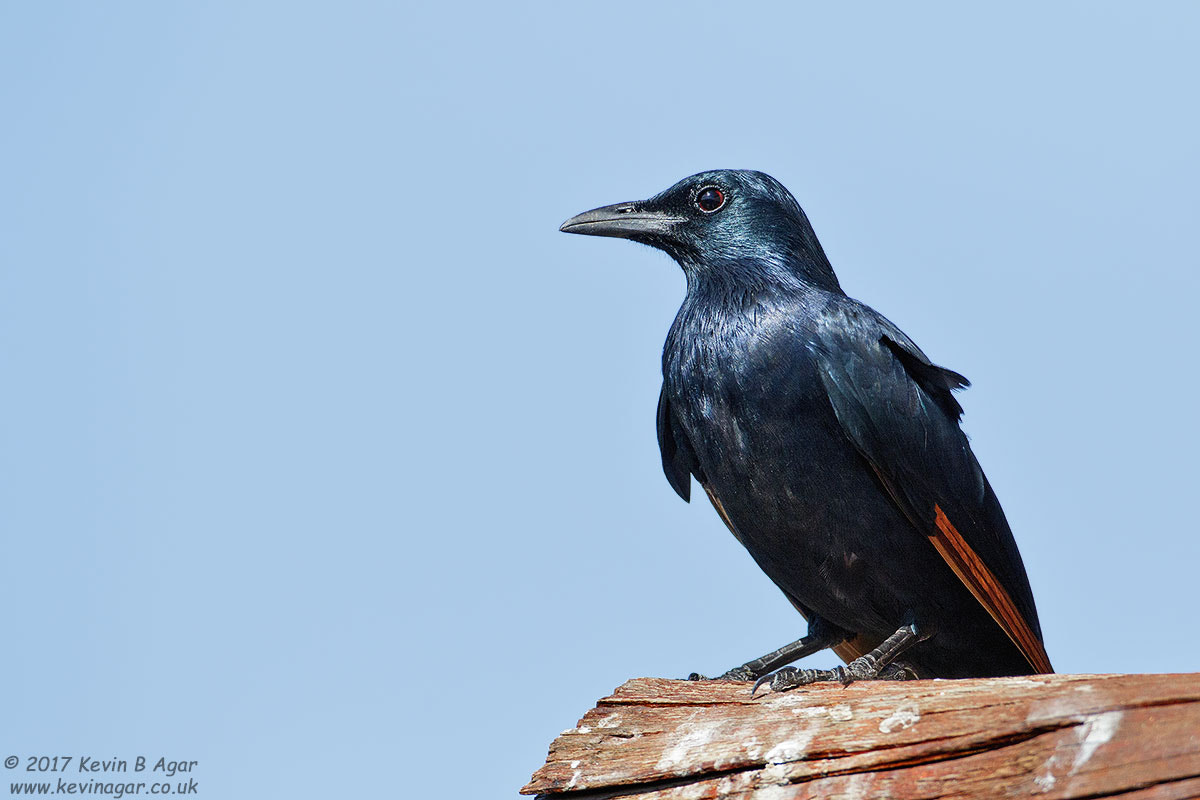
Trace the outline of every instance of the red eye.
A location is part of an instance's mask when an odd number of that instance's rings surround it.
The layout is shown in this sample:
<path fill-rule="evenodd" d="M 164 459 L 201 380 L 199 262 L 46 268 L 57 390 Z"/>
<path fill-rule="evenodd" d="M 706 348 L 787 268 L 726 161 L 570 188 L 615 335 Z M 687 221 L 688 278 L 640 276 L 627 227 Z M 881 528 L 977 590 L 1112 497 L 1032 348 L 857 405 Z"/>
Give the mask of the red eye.
<path fill-rule="evenodd" d="M 725 203 L 725 196 L 719 189 L 713 186 L 702 188 L 696 197 L 696 204 L 699 209 L 706 213 L 712 213 L 722 208 Z"/>

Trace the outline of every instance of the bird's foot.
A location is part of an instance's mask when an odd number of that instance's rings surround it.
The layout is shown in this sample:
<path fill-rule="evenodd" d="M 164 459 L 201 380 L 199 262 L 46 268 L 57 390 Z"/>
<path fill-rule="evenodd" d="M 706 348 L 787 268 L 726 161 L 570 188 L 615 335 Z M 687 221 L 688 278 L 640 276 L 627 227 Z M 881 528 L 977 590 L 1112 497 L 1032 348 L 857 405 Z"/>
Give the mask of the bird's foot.
<path fill-rule="evenodd" d="M 779 692 L 818 682 L 838 682 L 845 686 L 857 680 L 905 680 L 917 677 L 915 670 L 900 662 L 893 661 L 904 649 L 929 636 L 910 623 L 903 626 L 872 651 L 857 658 L 844 667 L 839 666 L 831 670 L 798 669 L 793 667 L 787 667 L 759 678 L 752 689 L 752 697 L 763 684 L 769 684 L 771 692 Z"/>
<path fill-rule="evenodd" d="M 739 681 L 746 682 L 755 680 L 758 676 L 744 665 L 729 670 L 714 679 L 701 674 L 693 672 L 688 676 L 687 680 L 692 681 L 706 681 L 710 680 Z"/>
<path fill-rule="evenodd" d="M 856 681 L 875 680 L 910 680 L 918 678 L 915 671 L 904 663 L 891 664 L 879 669 L 865 655 L 844 666 L 838 666 L 832 669 L 800 669 L 793 667 L 786 667 L 758 679 L 752 691 L 752 695 L 765 684 L 769 684 L 770 692 L 780 692 L 820 682 L 836 682 L 846 686 Z"/>
<path fill-rule="evenodd" d="M 880 670 L 876 679 L 897 681 L 908 680 L 917 680 L 921 677 L 914 668 L 905 662 L 901 662 L 897 661 L 889 664 Z"/>
<path fill-rule="evenodd" d="M 846 640 L 847 634 L 826 622 L 822 618 L 813 616 L 809 624 L 809 633 L 805 637 L 739 666 L 732 668 L 715 679 L 746 682 L 753 681 L 781 666 L 808 656 Z M 687 680 L 712 680 L 699 673 L 691 673 Z"/>
<path fill-rule="evenodd" d="M 847 685 L 856 680 L 864 680 L 872 677 L 856 667 L 857 660 L 846 667 L 840 666 L 830 669 L 802 669 L 794 667 L 785 667 L 771 674 L 763 676 L 757 680 L 752 690 L 752 697 L 764 684 L 769 686 L 771 692 L 781 692 L 820 682 L 836 682 Z"/>

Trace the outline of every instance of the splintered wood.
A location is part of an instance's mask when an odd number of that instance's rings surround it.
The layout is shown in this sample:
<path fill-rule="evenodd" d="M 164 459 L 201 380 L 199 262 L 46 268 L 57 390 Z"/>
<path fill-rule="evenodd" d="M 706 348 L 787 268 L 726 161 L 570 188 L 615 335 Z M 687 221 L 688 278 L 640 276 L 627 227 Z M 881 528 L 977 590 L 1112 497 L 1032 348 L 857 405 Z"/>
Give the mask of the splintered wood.
<path fill-rule="evenodd" d="M 645 678 L 628 681 L 554 741 L 545 764 L 521 793 L 578 798 L 636 797 L 641 800 L 840 798 L 971 798 L 994 797 L 1088 798 L 1119 796 L 1138 800 L 1200 797 L 1200 675 L 1048 675 L 1014 678 L 817 685 L 785 693 L 750 696 L 749 683 L 692 682 Z"/>

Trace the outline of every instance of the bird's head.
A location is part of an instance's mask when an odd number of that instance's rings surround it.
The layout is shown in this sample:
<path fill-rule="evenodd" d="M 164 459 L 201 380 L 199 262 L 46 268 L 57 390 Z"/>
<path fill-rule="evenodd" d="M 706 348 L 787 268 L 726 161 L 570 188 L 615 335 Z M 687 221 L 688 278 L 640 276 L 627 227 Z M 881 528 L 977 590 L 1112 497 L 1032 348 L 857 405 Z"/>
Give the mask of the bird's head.
<path fill-rule="evenodd" d="M 649 199 L 605 206 L 574 216 L 559 227 L 562 232 L 626 238 L 663 250 L 673 257 L 691 277 L 704 274 L 739 275 L 778 272 L 830 290 L 841 291 L 832 270 L 804 212 L 789 191 L 775 179 L 764 173 L 744 170 L 714 170 L 693 175 Z"/>

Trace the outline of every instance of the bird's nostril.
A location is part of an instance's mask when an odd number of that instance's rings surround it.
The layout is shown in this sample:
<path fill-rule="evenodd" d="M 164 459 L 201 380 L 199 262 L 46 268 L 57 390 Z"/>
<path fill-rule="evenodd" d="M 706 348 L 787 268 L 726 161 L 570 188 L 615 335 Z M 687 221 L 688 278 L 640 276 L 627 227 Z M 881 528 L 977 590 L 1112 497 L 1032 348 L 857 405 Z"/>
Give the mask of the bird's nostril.
<path fill-rule="evenodd" d="M 632 206 L 622 206 L 617 209 L 617 213 L 622 214 L 630 213 L 634 210 Z"/>

